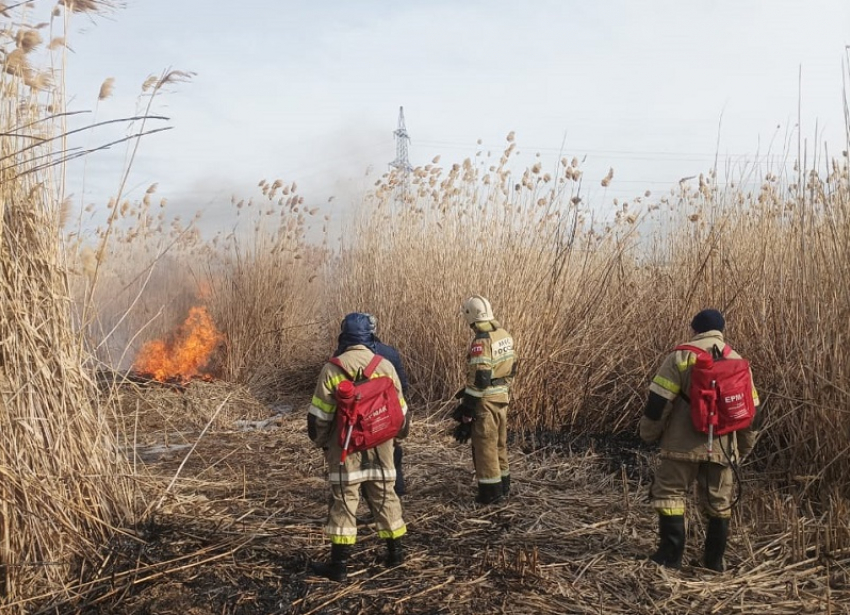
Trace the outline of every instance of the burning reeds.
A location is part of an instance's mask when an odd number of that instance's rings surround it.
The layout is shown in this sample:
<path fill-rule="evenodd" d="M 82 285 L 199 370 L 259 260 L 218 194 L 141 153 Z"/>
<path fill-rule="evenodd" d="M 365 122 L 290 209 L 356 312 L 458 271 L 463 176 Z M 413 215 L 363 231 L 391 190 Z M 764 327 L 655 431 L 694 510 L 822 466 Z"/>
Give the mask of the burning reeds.
<path fill-rule="evenodd" d="M 224 347 L 224 337 L 217 329 L 206 309 L 202 306 L 196 306 L 191 308 L 188 316 L 178 329 L 170 334 L 166 339 L 151 340 L 144 345 L 136 357 L 131 372 L 132 376 L 137 379 L 146 378 L 156 382 L 184 385 L 194 379 L 211 380 L 220 376 L 224 360 L 220 357 Z"/>

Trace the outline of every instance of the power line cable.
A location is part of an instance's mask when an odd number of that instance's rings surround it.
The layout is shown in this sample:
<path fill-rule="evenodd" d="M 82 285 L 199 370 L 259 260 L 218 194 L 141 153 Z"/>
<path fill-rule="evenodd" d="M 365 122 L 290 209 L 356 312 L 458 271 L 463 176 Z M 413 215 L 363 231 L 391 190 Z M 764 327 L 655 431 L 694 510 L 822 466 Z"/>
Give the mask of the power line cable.
<path fill-rule="evenodd" d="M 738 159 L 745 160 L 754 158 L 759 159 L 770 158 L 785 159 L 787 155 L 778 153 L 755 155 L 751 154 L 729 153 L 724 154 L 666 151 L 636 150 L 583 149 L 574 147 L 569 150 L 552 147 L 537 147 L 523 144 L 522 149 L 526 151 L 560 153 L 567 155 L 567 151 L 576 152 L 585 155 L 600 155 L 624 157 L 632 159 L 659 160 L 668 158 L 676 160 L 681 160 L 689 158 L 712 161 L 716 158 L 727 159 Z M 451 148 L 456 149 L 475 149 L 479 151 L 493 148 L 482 144 L 466 144 L 448 141 L 428 140 L 418 140 L 417 144 Z"/>

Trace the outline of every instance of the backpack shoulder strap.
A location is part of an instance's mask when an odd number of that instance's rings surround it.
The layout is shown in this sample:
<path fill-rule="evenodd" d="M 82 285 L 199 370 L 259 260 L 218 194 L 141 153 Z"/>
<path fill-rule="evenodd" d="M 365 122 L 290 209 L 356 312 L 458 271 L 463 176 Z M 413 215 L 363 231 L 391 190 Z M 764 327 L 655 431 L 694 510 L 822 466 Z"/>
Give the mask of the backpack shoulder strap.
<path fill-rule="evenodd" d="M 384 359 L 381 355 L 375 354 L 363 372 L 364 377 L 368 379 L 370 378 L 381 362 Z"/>
<path fill-rule="evenodd" d="M 364 378 L 369 380 L 379 364 L 385 359 L 381 355 L 375 354 L 367 366 L 362 372 Z M 340 368 L 343 372 L 350 380 L 354 381 L 355 377 L 344 367 L 338 357 L 331 357 L 328 362 Z"/>
<path fill-rule="evenodd" d="M 328 362 L 340 368 L 343 372 L 348 378 L 348 379 L 353 381 L 354 379 L 347 369 L 343 366 L 342 362 L 336 357 L 331 357 Z"/>
<path fill-rule="evenodd" d="M 709 352 L 696 346 L 688 344 L 684 344 L 675 347 L 673 351 L 682 350 L 693 352 L 698 355 L 704 353 Z M 733 349 L 729 344 L 725 344 L 723 350 L 722 348 L 721 354 L 724 358 L 729 356 Z"/>
<path fill-rule="evenodd" d="M 688 344 L 685 344 L 677 346 L 672 350 L 676 351 L 680 350 L 689 351 L 694 353 L 698 355 L 707 354 L 707 351 L 703 349 L 693 345 Z M 724 352 L 725 355 L 725 349 Z"/>

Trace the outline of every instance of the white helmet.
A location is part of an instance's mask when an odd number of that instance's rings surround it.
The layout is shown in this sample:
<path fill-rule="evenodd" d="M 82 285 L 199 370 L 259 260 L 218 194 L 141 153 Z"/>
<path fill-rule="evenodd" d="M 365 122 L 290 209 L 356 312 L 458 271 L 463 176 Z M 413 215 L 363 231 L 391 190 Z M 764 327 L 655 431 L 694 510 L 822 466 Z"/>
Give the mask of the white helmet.
<path fill-rule="evenodd" d="M 479 295 L 474 295 L 463 302 L 461 310 L 468 324 L 471 325 L 477 322 L 485 322 L 495 320 L 490 303 L 487 299 Z"/>

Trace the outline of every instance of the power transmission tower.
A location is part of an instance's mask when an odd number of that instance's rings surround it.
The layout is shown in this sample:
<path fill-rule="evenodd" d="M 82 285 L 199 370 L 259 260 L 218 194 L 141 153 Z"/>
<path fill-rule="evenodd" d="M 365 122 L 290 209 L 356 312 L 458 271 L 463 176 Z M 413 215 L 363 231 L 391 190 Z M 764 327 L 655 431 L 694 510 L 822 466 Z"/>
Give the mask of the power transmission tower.
<path fill-rule="evenodd" d="M 396 158 L 388 165 L 398 171 L 398 178 L 399 182 L 397 194 L 402 202 L 406 200 L 409 190 L 410 178 L 410 174 L 413 169 L 409 161 L 408 154 L 409 144 L 410 138 L 406 128 L 403 107 L 399 107 L 398 127 L 394 132 L 396 147 Z"/>

